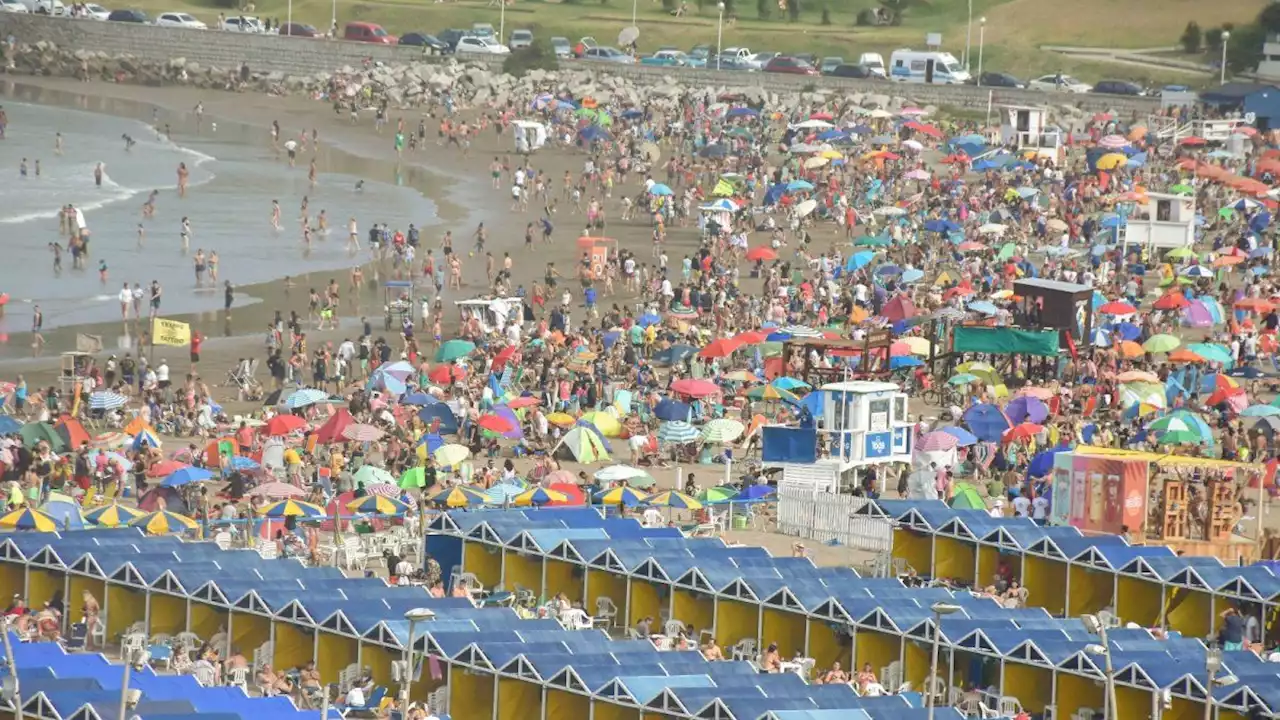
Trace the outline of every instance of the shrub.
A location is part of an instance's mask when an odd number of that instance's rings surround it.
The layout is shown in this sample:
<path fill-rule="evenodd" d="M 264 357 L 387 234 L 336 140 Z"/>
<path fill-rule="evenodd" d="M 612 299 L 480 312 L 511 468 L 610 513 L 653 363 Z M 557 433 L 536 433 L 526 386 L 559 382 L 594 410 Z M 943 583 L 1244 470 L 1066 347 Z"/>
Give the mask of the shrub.
<path fill-rule="evenodd" d="M 824 26 L 828 26 L 832 24 L 829 9 L 825 5 L 822 9 L 821 14 L 820 24 Z"/>
<path fill-rule="evenodd" d="M 548 50 L 541 41 L 536 40 L 528 47 L 512 51 L 504 60 L 502 68 L 504 73 L 517 77 L 521 77 L 527 72 L 534 69 L 553 70 L 558 69 L 558 63 L 554 53 Z"/>
<path fill-rule="evenodd" d="M 1186 53 L 1191 54 L 1199 53 L 1202 49 L 1203 33 L 1199 25 L 1193 20 L 1188 23 L 1180 39 L 1180 43 Z"/>

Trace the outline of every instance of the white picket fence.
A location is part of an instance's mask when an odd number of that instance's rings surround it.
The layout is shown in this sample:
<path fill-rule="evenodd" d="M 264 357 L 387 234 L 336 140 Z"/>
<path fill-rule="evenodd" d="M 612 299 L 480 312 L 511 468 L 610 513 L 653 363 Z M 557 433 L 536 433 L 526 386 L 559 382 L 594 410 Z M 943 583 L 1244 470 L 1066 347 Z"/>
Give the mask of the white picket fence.
<path fill-rule="evenodd" d="M 853 515 L 855 511 L 870 502 L 864 498 L 818 491 L 803 487 L 785 485 L 779 486 L 778 501 L 778 532 L 823 543 L 835 542 L 851 549 L 876 552 L 890 551 L 892 527 L 887 520 Z"/>

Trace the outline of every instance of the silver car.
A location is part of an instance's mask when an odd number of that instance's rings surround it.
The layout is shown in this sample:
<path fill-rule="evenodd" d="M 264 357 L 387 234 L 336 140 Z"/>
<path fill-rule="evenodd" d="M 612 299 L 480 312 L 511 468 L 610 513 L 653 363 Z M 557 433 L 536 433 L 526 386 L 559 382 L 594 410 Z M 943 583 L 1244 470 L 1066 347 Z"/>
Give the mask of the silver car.
<path fill-rule="evenodd" d="M 513 50 L 527 48 L 532 45 L 534 38 L 533 34 L 530 30 L 524 29 L 511 31 L 508 46 Z"/>
<path fill-rule="evenodd" d="M 586 49 L 583 56 L 584 60 L 622 64 L 634 64 L 636 60 L 632 56 L 622 52 L 615 48 L 604 46 L 597 46 Z"/>

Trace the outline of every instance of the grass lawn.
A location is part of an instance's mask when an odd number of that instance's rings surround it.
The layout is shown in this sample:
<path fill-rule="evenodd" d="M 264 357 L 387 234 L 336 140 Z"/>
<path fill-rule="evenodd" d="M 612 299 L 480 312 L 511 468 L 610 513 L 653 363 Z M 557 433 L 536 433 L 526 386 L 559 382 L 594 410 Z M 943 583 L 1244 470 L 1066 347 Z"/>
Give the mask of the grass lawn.
<path fill-rule="evenodd" d="M 976 70 L 979 39 L 978 17 L 986 16 L 983 69 L 1008 71 L 1025 78 L 1048 72 L 1068 72 L 1090 81 L 1106 76 L 1158 82 L 1187 82 L 1187 75 L 1148 73 L 1140 68 L 1071 60 L 1038 49 L 1042 44 L 1143 48 L 1175 45 L 1187 21 L 1196 20 L 1203 28 L 1250 21 L 1267 0 L 1072 0 L 1066 13 L 1054 13 L 1064 5 L 1044 0 L 973 0 L 971 68 Z M 856 27 L 857 12 L 876 5 L 875 0 L 801 0 L 800 21 L 791 22 L 773 0 L 736 1 L 733 10 L 738 20 L 724 24 L 722 45 L 783 52 L 809 52 L 855 59 L 862 52 L 877 51 L 887 57 L 894 48 L 923 46 L 926 32 L 942 32 L 944 47 L 959 58 L 965 46 L 968 3 L 955 0 L 940 1 L 909 8 L 900 27 Z M 588 35 L 607 45 L 615 43 L 618 31 L 631 24 L 632 3 L 625 1 L 554 3 L 537 0 L 519 0 L 505 11 L 505 30 L 530 29 L 540 39 L 561 35 L 573 41 Z M 395 35 L 411 31 L 438 32 L 449 27 L 468 28 L 476 21 L 500 27 L 500 12 L 484 0 L 438 3 L 427 0 L 337 0 L 338 23 L 354 20 L 378 22 Z M 657 0 L 635 0 L 642 52 L 666 44 L 686 49 L 698 43 L 716 45 L 718 11 L 713 0 L 689 0 L 690 15 L 673 18 Z M 221 9 L 215 0 L 135 0 L 130 4 L 152 13 L 184 9 L 211 23 Z M 329 24 L 333 0 L 298 0 L 293 3 L 293 18 L 323 28 Z M 285 19 L 288 0 L 256 0 L 256 14 Z M 768 9 L 771 18 L 759 20 L 758 7 Z M 824 5 L 831 25 L 821 25 Z"/>

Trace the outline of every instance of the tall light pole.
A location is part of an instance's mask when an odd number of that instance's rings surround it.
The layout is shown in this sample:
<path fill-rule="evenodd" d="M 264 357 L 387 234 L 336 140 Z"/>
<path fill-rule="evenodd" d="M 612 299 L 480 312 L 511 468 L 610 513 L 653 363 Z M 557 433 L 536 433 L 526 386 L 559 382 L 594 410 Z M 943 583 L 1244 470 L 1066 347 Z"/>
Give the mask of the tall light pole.
<path fill-rule="evenodd" d="M 123 672 L 118 720 L 128 720 L 129 716 L 130 678 L 135 668 L 140 669 L 150 660 L 150 653 L 145 649 L 137 649 L 124 653 L 122 658 L 124 667 Z"/>
<path fill-rule="evenodd" d="M 985 26 L 985 16 L 979 18 L 979 25 L 980 29 L 979 36 L 979 50 L 978 57 L 977 80 L 976 84 L 980 87 L 982 74 Z"/>
<path fill-rule="evenodd" d="M 0 625 L 0 630 L 3 634 L 3 642 L 8 673 L 6 677 L 4 690 L 6 695 L 12 698 L 16 720 L 24 720 L 24 716 L 18 676 L 18 670 L 12 647 L 9 629 L 11 621 L 8 617 Z"/>
<path fill-rule="evenodd" d="M 500 4 L 500 24 L 497 41 L 501 45 L 505 36 L 505 10 L 506 0 L 499 0 Z"/>
<path fill-rule="evenodd" d="M 966 42 L 963 63 L 966 70 L 968 70 L 970 63 L 970 56 L 973 16 L 972 18 L 973 7 L 972 0 L 968 0 L 967 6 L 968 10 L 967 16 L 966 35 Z"/>
<path fill-rule="evenodd" d="M 934 720 L 934 710 L 936 702 L 934 688 L 931 683 L 932 679 L 937 676 L 938 672 L 940 641 L 940 623 L 942 616 L 948 615 L 958 612 L 962 609 L 959 605 L 941 602 L 936 602 L 930 608 L 933 613 L 933 631 L 931 655 L 929 674 L 925 682 L 925 692 L 928 711 L 928 720 Z"/>
<path fill-rule="evenodd" d="M 1086 646 L 1086 651 L 1103 657 L 1105 662 L 1104 666 L 1106 694 L 1106 706 L 1105 719 L 1110 720 L 1119 720 L 1118 705 L 1111 651 L 1107 637 L 1107 627 L 1096 615 L 1086 614 L 1080 617 L 1087 631 L 1098 636 L 1099 643 Z"/>
<path fill-rule="evenodd" d="M 330 32 L 331 39 L 336 39 L 337 35 L 336 5 L 337 0 L 332 0 L 332 2 Z"/>
<path fill-rule="evenodd" d="M 725 2 L 718 2 L 718 9 L 717 41 L 716 50 L 716 69 L 721 70 L 721 57 L 720 59 L 722 41 L 723 19 L 725 7 Z"/>
<path fill-rule="evenodd" d="M 638 0 L 633 0 L 632 17 L 632 21 L 631 26 L 636 28 L 637 24 L 637 8 Z"/>
<path fill-rule="evenodd" d="M 1227 64 L 1226 60 L 1227 56 L 1227 47 L 1230 36 L 1230 32 L 1224 29 L 1221 34 L 1221 55 L 1220 78 L 1220 84 L 1225 84 L 1225 77 L 1227 69 Z"/>
<path fill-rule="evenodd" d="M 1213 708 L 1212 697 L 1217 674 L 1222 665 L 1223 653 L 1222 649 L 1215 644 L 1207 649 L 1205 665 L 1207 673 L 1206 693 L 1204 715 L 1204 720 L 1212 720 L 1212 712 Z"/>
<path fill-rule="evenodd" d="M 404 617 L 408 622 L 408 637 L 403 658 L 405 665 L 405 676 L 400 688 L 402 695 L 400 709 L 402 717 L 407 714 L 410 701 L 410 693 L 413 677 L 414 630 L 417 623 L 429 621 L 435 617 L 434 611 L 426 608 L 415 608 L 405 612 Z"/>

